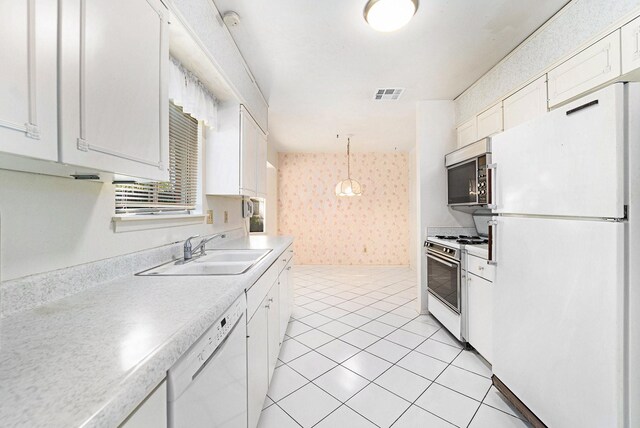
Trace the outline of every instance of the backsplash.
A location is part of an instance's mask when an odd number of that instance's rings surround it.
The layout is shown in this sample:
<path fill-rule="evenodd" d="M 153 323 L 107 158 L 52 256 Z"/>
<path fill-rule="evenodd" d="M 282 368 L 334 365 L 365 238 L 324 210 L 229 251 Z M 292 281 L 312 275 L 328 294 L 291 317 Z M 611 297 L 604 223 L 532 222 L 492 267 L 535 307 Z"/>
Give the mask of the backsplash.
<path fill-rule="evenodd" d="M 32 309 L 45 304 L 80 292 L 115 279 L 132 275 L 146 269 L 182 256 L 183 246 L 182 241 L 146 250 L 48 272 L 36 274 L 8 281 L 0 282 L 0 318 L 22 311 Z M 225 240 L 218 239 L 207 246 L 212 247 L 221 246 L 230 239 L 240 238 L 245 234 L 243 229 L 237 229 L 226 232 Z"/>
<path fill-rule="evenodd" d="M 351 155 L 351 176 L 363 185 L 363 196 L 336 198 L 335 187 L 339 180 L 347 178 L 346 154 L 322 153 L 281 153 L 279 159 L 279 196 L 278 200 L 279 222 L 279 233 L 294 236 L 296 240 L 296 262 L 303 264 L 322 264 L 345 265 L 358 264 L 381 265 L 409 265 L 409 247 L 408 157 L 407 153 L 356 153 Z"/>

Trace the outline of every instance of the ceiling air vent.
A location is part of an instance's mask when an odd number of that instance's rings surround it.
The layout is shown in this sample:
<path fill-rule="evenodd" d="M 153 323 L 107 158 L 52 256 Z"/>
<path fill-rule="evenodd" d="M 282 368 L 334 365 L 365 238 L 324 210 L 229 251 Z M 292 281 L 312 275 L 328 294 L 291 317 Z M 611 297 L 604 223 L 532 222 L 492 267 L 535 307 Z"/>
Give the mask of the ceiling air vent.
<path fill-rule="evenodd" d="M 382 89 L 378 89 L 374 95 L 374 100 L 398 100 L 404 91 L 404 88 L 384 88 Z"/>

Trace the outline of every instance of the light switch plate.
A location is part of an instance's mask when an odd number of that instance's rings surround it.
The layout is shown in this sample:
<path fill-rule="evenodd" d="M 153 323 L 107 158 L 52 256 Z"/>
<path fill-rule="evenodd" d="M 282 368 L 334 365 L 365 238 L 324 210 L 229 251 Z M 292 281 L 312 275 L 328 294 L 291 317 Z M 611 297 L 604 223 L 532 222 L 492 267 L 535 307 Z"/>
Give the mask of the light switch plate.
<path fill-rule="evenodd" d="M 206 223 L 209 224 L 213 224 L 213 210 L 207 210 L 206 217 Z"/>

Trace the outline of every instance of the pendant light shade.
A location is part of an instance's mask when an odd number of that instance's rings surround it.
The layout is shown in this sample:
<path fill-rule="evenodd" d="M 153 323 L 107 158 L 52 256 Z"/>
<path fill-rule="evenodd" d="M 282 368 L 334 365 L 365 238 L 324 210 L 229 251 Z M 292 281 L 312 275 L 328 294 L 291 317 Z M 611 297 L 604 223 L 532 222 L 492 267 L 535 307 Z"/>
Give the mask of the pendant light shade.
<path fill-rule="evenodd" d="M 369 0 L 366 5 L 364 11 L 364 17 L 368 24 L 377 31 L 385 32 L 389 32 L 397 30 L 405 25 L 412 19 L 418 8 L 418 0 Z"/>
<path fill-rule="evenodd" d="M 350 177 L 350 138 L 348 138 L 347 149 L 347 155 L 348 177 L 345 179 L 337 183 L 335 190 L 336 196 L 341 197 L 362 196 L 362 188 L 360 183 Z"/>

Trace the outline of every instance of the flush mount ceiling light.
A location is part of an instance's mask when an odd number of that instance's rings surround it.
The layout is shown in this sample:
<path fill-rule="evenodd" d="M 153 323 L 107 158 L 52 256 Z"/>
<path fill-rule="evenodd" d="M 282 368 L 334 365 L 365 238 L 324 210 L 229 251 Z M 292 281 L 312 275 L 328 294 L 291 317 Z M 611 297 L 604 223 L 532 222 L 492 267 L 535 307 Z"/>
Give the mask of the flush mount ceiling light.
<path fill-rule="evenodd" d="M 347 179 L 341 180 L 336 186 L 335 190 L 336 196 L 341 197 L 362 196 L 362 188 L 360 184 L 357 180 L 351 179 L 350 174 L 350 138 L 348 138 L 347 147 L 347 157 L 348 175 Z"/>
<path fill-rule="evenodd" d="M 364 17 L 368 24 L 377 31 L 386 32 L 394 31 L 402 27 L 408 23 L 417 11 L 418 7 L 418 0 L 369 0 L 364 9 Z"/>

